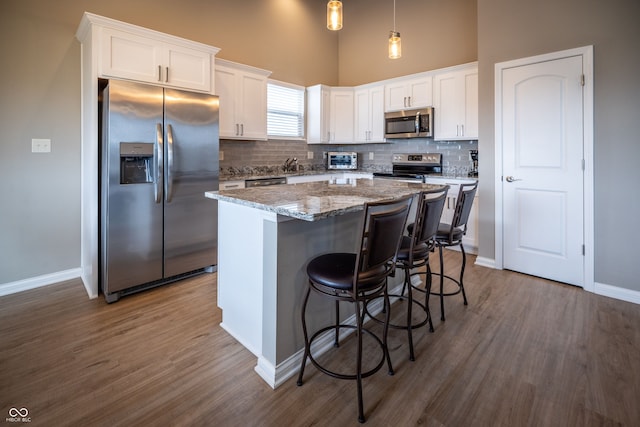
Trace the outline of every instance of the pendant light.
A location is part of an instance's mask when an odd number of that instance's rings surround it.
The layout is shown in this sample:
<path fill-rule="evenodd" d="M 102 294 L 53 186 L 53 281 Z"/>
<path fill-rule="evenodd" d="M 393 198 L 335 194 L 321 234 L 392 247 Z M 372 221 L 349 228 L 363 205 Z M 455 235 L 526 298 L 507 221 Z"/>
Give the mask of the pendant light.
<path fill-rule="evenodd" d="M 394 0 L 393 23 L 393 29 L 390 33 L 389 37 L 388 50 L 388 55 L 390 59 L 396 59 L 401 58 L 401 42 L 400 33 L 396 31 L 395 18 L 395 11 L 396 9 L 395 4 L 395 0 Z"/>
<path fill-rule="evenodd" d="M 332 0 L 327 2 L 327 27 L 329 30 L 336 31 L 342 29 L 343 24 L 342 1 L 337 1 Z"/>

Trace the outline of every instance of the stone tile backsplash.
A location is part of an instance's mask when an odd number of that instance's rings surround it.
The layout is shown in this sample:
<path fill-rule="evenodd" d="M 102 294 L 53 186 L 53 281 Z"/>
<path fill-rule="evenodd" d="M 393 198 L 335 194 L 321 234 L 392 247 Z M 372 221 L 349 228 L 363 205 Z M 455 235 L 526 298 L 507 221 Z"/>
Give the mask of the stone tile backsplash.
<path fill-rule="evenodd" d="M 396 153 L 423 153 L 430 152 L 443 154 L 443 174 L 450 176 L 466 176 L 471 167 L 468 150 L 478 150 L 477 140 L 463 141 L 434 141 L 430 139 L 406 139 L 383 144 L 323 145 L 307 145 L 305 141 L 287 140 L 249 141 L 220 140 L 220 149 L 225 157 L 220 162 L 221 176 L 226 177 L 237 175 L 270 175 L 282 173 L 286 159 L 297 158 L 300 170 L 325 170 L 326 159 L 325 154 L 329 151 L 354 151 L 359 153 L 359 169 L 372 172 L 390 172 L 392 155 Z M 308 152 L 313 153 L 313 159 L 308 159 Z"/>

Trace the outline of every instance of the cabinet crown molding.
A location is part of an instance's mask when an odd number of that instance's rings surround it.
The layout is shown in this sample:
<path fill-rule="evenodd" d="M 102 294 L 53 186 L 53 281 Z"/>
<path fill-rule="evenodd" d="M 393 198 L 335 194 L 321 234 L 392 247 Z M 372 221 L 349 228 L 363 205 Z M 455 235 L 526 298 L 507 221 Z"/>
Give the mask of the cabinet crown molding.
<path fill-rule="evenodd" d="M 76 33 L 76 38 L 81 42 L 85 41 L 87 37 L 91 34 L 91 29 L 93 26 L 116 29 L 134 34 L 152 38 L 156 40 L 190 48 L 196 48 L 210 53 L 215 56 L 220 50 L 220 48 L 180 37 L 171 35 L 158 31 L 135 25 L 87 12 L 84 13 Z"/>

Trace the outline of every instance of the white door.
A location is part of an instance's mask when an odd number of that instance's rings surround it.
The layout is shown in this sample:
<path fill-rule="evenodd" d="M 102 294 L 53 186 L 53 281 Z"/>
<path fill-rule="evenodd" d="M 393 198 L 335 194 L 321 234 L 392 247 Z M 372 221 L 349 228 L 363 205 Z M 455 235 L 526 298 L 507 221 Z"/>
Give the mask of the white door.
<path fill-rule="evenodd" d="M 579 286 L 584 284 L 584 248 L 583 91 L 583 59 L 580 55 L 508 68 L 502 70 L 502 144 L 503 244 L 503 262 L 504 268 Z"/>

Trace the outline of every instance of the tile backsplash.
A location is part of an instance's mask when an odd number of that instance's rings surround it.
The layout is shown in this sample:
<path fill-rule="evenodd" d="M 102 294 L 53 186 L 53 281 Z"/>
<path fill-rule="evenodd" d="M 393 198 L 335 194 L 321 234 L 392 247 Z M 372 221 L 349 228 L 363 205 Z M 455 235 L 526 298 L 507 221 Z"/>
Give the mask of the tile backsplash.
<path fill-rule="evenodd" d="M 220 161 L 221 175 L 226 176 L 254 174 L 276 174 L 282 172 L 286 159 L 297 158 L 301 170 L 325 170 L 325 152 L 330 151 L 354 151 L 359 153 L 359 169 L 374 172 L 390 171 L 393 153 L 443 153 L 443 174 L 453 176 L 466 176 L 471 167 L 469 150 L 478 150 L 477 140 L 461 141 L 436 141 L 421 138 L 417 139 L 396 140 L 382 144 L 363 144 L 343 145 L 317 144 L 307 145 L 306 141 L 290 140 L 249 141 L 220 140 L 220 148 L 224 158 Z M 313 153 L 313 159 L 308 159 L 308 153 Z"/>

